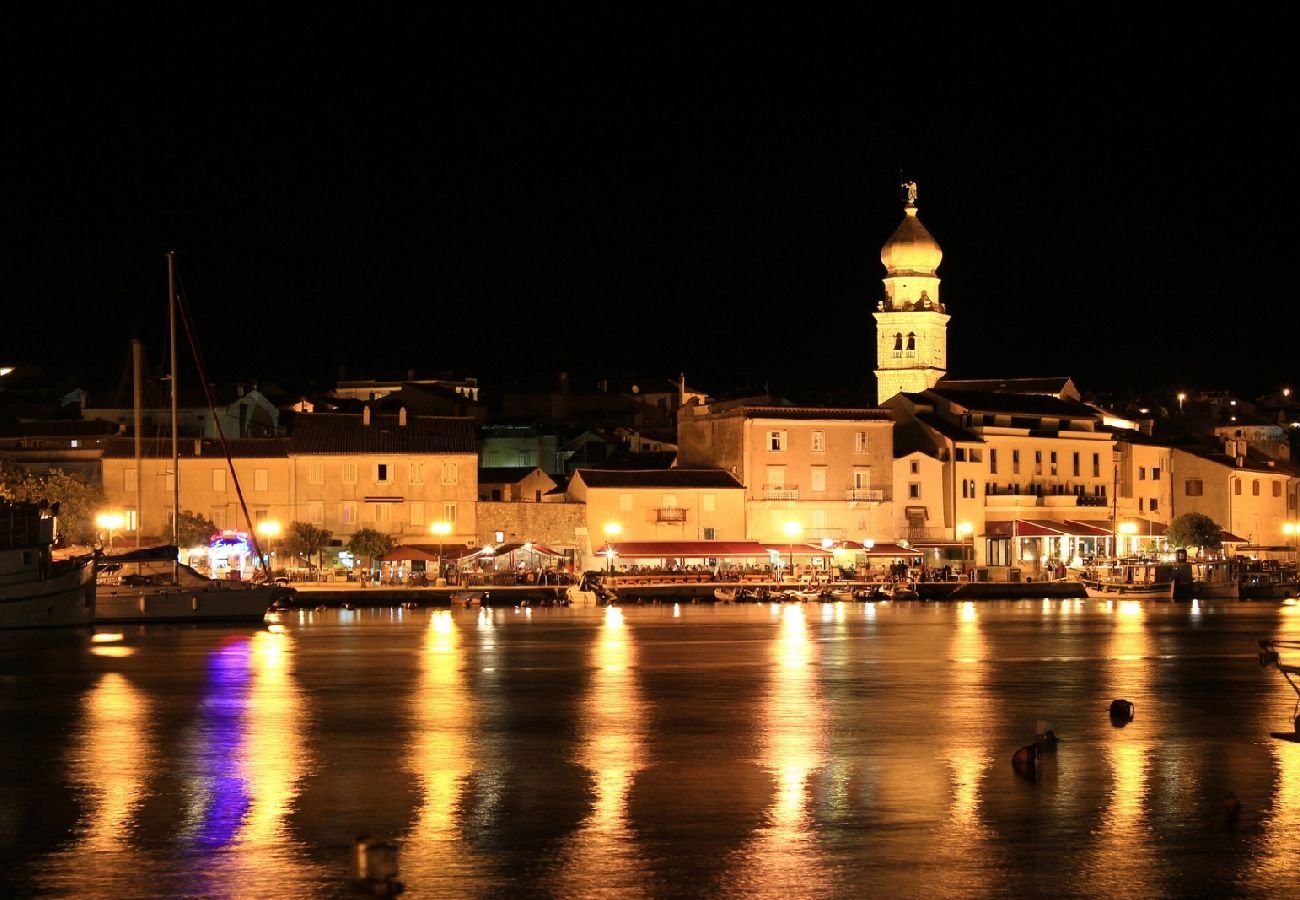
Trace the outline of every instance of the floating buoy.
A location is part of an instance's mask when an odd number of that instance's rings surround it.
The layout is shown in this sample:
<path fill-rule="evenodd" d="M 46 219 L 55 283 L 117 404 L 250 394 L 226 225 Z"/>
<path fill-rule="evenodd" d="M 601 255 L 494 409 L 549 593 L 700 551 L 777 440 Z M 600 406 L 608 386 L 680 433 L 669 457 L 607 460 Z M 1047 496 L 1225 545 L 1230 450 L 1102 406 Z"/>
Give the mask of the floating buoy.
<path fill-rule="evenodd" d="M 1120 726 L 1130 721 L 1134 718 L 1134 706 L 1132 702 L 1122 699 L 1115 699 L 1110 706 L 1110 716 L 1113 724 Z"/>
<path fill-rule="evenodd" d="M 402 892 L 403 886 L 397 880 L 398 869 L 397 862 L 397 845 L 381 837 L 373 835 L 361 835 L 354 843 L 354 854 L 355 876 L 358 886 L 371 893 L 381 895 L 393 895 Z"/>
<path fill-rule="evenodd" d="M 1013 754 L 1012 761 L 1013 768 L 1017 775 L 1033 780 L 1037 777 L 1038 769 L 1042 762 L 1042 747 L 1037 743 L 1021 747 Z"/>

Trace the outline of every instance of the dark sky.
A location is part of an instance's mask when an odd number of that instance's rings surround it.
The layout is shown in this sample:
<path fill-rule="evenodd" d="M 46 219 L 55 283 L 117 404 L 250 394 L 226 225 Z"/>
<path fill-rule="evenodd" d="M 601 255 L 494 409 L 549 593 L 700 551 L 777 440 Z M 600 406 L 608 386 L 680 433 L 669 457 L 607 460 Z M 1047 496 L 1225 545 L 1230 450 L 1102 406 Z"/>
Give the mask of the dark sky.
<path fill-rule="evenodd" d="M 85 24 L 59 36 L 55 65 L 44 42 L 7 47 L 1 357 L 117 377 L 135 335 L 162 352 L 164 249 L 173 250 L 212 376 L 273 378 L 290 384 L 406 371 L 551 380 L 555 372 L 631 374 L 646 382 L 683 371 L 699 386 L 874 395 L 874 304 L 883 294 L 879 248 L 901 219 L 900 172 L 919 183 L 919 216 L 944 249 L 942 297 L 950 310 L 949 367 L 957 377 L 1070 374 L 1085 390 L 1133 388 L 1271 390 L 1297 374 L 1294 85 L 1283 60 L 1257 47 L 1146 46 L 1146 35 L 1059 52 L 1011 53 L 1022 33 L 953 53 L 897 47 L 897 33 L 824 21 L 750 42 L 722 22 L 625 20 L 615 14 L 449 15 L 414 24 L 385 8 L 351 32 L 277 23 L 258 38 L 220 23 L 187 22 L 179 39 L 156 41 L 158 28 L 110 41 Z"/>

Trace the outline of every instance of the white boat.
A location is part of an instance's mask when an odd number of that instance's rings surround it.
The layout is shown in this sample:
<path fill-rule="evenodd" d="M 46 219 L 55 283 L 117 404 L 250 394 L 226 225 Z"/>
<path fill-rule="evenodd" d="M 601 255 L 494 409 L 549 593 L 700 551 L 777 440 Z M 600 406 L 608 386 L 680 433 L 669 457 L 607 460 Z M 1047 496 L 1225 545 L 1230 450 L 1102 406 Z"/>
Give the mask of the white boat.
<path fill-rule="evenodd" d="M 88 554 L 60 560 L 54 559 L 52 551 L 58 505 L 46 506 L 29 502 L 0 499 L 0 629 L 78 625 L 87 625 L 92 621 L 95 605 L 93 557 Z"/>
<path fill-rule="evenodd" d="M 1250 561 L 1240 573 L 1239 595 L 1242 600 L 1277 600 L 1300 597 L 1300 578 L 1294 568 L 1270 561 Z"/>
<path fill-rule="evenodd" d="M 94 622 L 261 621 L 276 601 L 288 599 L 295 592 L 286 586 L 273 583 L 269 577 L 262 583 L 207 578 L 179 561 L 178 513 L 180 507 L 176 325 L 178 305 L 174 282 L 174 256 L 170 251 L 167 255 L 167 304 L 172 351 L 170 376 L 172 460 L 172 544 L 151 548 L 138 548 L 131 554 L 101 557 L 98 568 Z M 238 495 L 242 498 L 234 465 L 228 467 Z M 219 436 L 224 440 L 217 415 L 213 410 Z M 201 378 L 203 374 L 200 360 L 196 360 Z"/>
<path fill-rule="evenodd" d="M 94 621 L 108 623 L 167 621 L 261 621 L 272 604 L 291 595 L 293 590 L 281 585 L 212 579 L 179 562 L 176 546 L 164 546 L 103 556 L 96 562 L 97 578 Z"/>
<path fill-rule="evenodd" d="M 1191 598 L 1198 599 L 1237 599 L 1240 595 L 1239 575 L 1238 568 L 1232 560 L 1194 560 L 1190 562 L 1192 579 Z"/>
<path fill-rule="evenodd" d="M 1167 564 L 1144 560 L 1107 560 L 1085 567 L 1077 577 L 1090 598 L 1109 599 L 1172 599 L 1174 595 L 1175 579 L 1173 567 Z"/>

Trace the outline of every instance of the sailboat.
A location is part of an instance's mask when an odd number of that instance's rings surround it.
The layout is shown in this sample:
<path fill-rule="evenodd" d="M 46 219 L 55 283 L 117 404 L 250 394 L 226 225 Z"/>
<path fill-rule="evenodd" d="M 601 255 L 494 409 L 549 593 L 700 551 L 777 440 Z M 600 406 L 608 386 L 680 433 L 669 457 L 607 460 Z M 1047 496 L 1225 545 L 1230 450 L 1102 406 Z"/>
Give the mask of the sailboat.
<path fill-rule="evenodd" d="M 179 561 L 180 459 L 179 455 L 176 326 L 177 300 L 174 277 L 174 253 L 166 253 L 170 343 L 170 377 L 172 472 L 172 544 L 159 547 L 141 548 L 117 554 L 103 554 L 98 559 L 94 622 L 262 621 L 272 605 L 292 594 L 293 589 L 267 581 L 260 583 L 211 579 Z M 232 464 L 229 471 L 239 491 L 237 475 Z M 140 424 L 136 417 L 137 449 Z M 214 412 L 219 435 L 225 440 Z M 139 460 L 137 451 L 137 484 Z"/>
<path fill-rule="evenodd" d="M 52 550 L 59 504 L 43 504 L 0 498 L 0 629 L 89 624 L 93 613 L 95 597 L 92 558 L 89 554 L 62 559 L 55 559 Z"/>

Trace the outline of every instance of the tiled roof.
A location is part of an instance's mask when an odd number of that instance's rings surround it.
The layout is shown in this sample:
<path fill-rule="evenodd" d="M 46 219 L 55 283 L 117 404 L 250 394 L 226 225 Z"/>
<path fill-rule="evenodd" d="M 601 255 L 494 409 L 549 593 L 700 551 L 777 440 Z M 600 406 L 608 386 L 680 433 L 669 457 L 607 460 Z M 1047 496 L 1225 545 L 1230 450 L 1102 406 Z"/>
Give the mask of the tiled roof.
<path fill-rule="evenodd" d="M 977 434 L 950 422 L 933 413 L 916 413 L 916 419 L 934 430 L 944 437 L 955 442 L 963 442 L 984 443 L 983 438 Z"/>
<path fill-rule="evenodd" d="M 934 394 L 974 412 L 1038 415 L 1057 417 L 1100 419 L 1098 410 L 1080 402 L 1064 401 L 1055 397 L 1036 394 L 1023 394 L 968 390 L 948 389 L 941 385 L 930 390 Z"/>
<path fill-rule="evenodd" d="M 365 425 L 361 415 L 330 413 L 299 414 L 295 417 L 288 451 L 290 455 L 379 453 L 402 454 L 455 453 L 476 453 L 474 422 L 470 418 L 408 416 L 406 425 L 399 425 L 399 416 L 384 414 L 372 415 L 371 424 Z"/>
<path fill-rule="evenodd" d="M 754 419 L 836 420 L 876 420 L 885 421 L 893 419 L 890 412 L 882 408 L 787 407 L 767 406 L 747 406 L 743 408 L 745 418 Z"/>
<path fill-rule="evenodd" d="M 537 467 L 480 467 L 478 475 L 478 482 L 480 486 L 487 484 L 513 484 L 521 481 L 533 473 Z"/>
<path fill-rule="evenodd" d="M 227 440 L 232 458 L 287 458 L 289 441 L 283 438 L 233 438 Z M 177 444 L 181 458 L 213 458 L 224 459 L 225 453 L 219 440 L 187 438 L 181 437 Z M 103 457 L 107 459 L 134 459 L 135 451 L 134 437 L 112 438 L 106 442 Z M 172 454 L 172 439 L 148 437 L 141 440 L 141 457 L 150 459 L 170 458 Z"/>
<path fill-rule="evenodd" d="M 729 472 L 719 469 L 689 469 L 675 468 L 662 470 L 626 470 L 580 469 L 577 473 L 589 487 L 611 488 L 630 487 L 661 488 L 743 488 L 742 484 Z"/>

